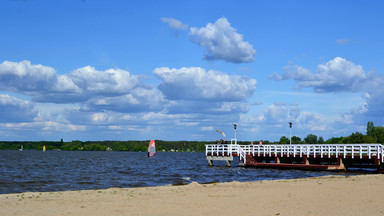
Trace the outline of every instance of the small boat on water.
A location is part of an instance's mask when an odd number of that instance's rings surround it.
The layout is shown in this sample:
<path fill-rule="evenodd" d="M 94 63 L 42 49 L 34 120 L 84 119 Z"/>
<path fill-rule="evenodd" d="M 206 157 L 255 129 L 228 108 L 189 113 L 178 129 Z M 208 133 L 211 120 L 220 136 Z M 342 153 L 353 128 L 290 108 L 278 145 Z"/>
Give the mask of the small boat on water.
<path fill-rule="evenodd" d="M 151 140 L 148 147 L 148 157 L 150 157 L 154 156 L 154 155 L 156 152 L 155 145 L 155 141 L 153 140 Z"/>
<path fill-rule="evenodd" d="M 19 151 L 23 151 L 23 145 L 21 145 L 21 149 L 20 147 Z"/>

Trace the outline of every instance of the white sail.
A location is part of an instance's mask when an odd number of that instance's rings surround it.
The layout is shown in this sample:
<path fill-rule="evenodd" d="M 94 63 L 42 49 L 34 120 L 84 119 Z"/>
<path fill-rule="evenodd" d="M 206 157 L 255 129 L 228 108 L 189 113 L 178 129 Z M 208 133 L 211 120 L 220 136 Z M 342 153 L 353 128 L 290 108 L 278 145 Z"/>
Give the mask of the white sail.
<path fill-rule="evenodd" d="M 220 130 L 216 130 L 217 132 L 223 135 L 224 138 L 226 136 L 224 132 Z"/>

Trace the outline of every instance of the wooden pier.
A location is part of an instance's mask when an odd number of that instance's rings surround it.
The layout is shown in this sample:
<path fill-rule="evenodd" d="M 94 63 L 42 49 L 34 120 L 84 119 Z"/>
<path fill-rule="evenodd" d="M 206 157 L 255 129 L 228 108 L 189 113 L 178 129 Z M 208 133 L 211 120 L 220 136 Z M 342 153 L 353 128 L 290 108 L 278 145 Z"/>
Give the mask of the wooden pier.
<path fill-rule="evenodd" d="M 383 172 L 384 168 L 384 157 L 383 152 L 384 146 L 381 144 L 291 144 L 280 144 L 246 145 L 237 145 L 236 140 L 232 140 L 230 144 L 225 145 L 221 144 L 206 144 L 206 157 L 209 165 L 213 165 L 213 161 L 222 160 L 226 161 L 226 165 L 230 166 L 235 157 L 237 157 L 240 165 L 248 167 L 294 169 L 317 170 L 346 170 L 350 168 L 373 168 Z"/>

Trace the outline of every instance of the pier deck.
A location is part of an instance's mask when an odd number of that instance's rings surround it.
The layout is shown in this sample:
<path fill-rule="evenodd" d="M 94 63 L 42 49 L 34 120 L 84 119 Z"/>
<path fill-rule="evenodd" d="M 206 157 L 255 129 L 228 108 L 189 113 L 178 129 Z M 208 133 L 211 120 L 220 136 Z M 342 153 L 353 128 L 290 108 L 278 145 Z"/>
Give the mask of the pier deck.
<path fill-rule="evenodd" d="M 384 157 L 383 152 L 384 146 L 380 144 L 294 144 L 290 145 L 276 144 L 252 145 L 238 145 L 235 141 L 228 145 L 216 144 L 206 144 L 206 158 L 211 166 L 215 160 L 225 160 L 229 167 L 234 157 L 238 157 L 239 164 L 248 167 L 280 168 L 285 169 L 292 168 L 296 169 L 319 170 L 346 170 L 349 168 L 374 168 L 381 171 L 384 170 Z"/>

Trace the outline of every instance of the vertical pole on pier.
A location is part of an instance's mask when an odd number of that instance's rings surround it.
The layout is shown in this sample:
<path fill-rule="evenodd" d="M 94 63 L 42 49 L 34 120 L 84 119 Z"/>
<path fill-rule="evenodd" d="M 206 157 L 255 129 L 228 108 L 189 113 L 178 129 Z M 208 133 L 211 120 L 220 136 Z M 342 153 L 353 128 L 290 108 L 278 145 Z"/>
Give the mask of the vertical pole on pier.
<path fill-rule="evenodd" d="M 234 123 L 234 130 L 235 140 L 237 141 L 236 135 L 236 131 L 237 125 L 238 124 Z"/>
<path fill-rule="evenodd" d="M 289 122 L 290 132 L 290 146 L 292 143 L 291 138 L 291 134 L 292 122 Z"/>

